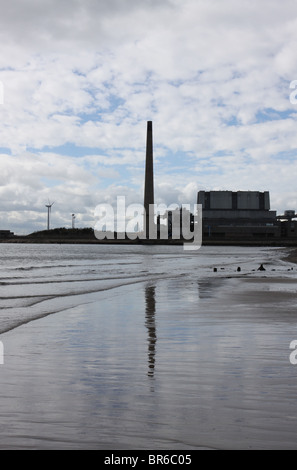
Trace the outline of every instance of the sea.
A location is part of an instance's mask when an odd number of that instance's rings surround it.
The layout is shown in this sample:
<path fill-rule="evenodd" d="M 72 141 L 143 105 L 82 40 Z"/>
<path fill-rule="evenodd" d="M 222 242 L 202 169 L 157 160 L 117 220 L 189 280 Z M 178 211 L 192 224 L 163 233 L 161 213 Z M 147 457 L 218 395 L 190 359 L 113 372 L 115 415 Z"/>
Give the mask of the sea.
<path fill-rule="evenodd" d="M 10 244 L 0 244 L 0 338 L 4 360 L 0 364 L 0 449 L 188 449 L 276 449 L 297 448 L 297 440 L 294 433 L 297 423 L 297 369 L 290 359 L 292 341 L 297 339 L 297 266 L 284 260 L 285 248 L 204 246 L 196 251 L 185 251 L 182 246 L 126 245 Z M 262 263 L 265 271 L 257 270 Z"/>
<path fill-rule="evenodd" d="M 203 247 L 196 251 L 185 251 L 182 246 L 97 245 L 47 244 L 0 244 L 0 334 L 29 321 L 98 299 L 98 293 L 127 285 L 136 285 L 163 279 L 181 280 L 187 287 L 188 294 L 192 282 L 198 282 L 191 295 L 199 299 L 199 281 L 202 292 L 205 281 L 223 278 L 230 276 L 257 275 L 257 270 L 262 262 L 272 265 L 275 259 L 275 252 L 279 253 L 280 249 L 245 247 Z M 270 270 L 270 275 L 278 275 L 287 276 L 286 264 L 277 259 L 277 271 Z M 215 269 L 219 272 L 217 276 L 212 275 Z M 242 270 L 237 273 L 237 267 Z"/>

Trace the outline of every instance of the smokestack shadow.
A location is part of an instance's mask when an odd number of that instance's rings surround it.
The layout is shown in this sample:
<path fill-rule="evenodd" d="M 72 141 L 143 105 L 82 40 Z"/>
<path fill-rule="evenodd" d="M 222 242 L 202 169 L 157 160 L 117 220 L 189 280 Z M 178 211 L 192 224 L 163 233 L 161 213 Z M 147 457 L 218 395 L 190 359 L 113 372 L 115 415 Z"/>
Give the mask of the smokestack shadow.
<path fill-rule="evenodd" d="M 145 325 L 147 329 L 148 335 L 148 377 L 154 377 L 155 366 L 156 354 L 156 344 L 157 340 L 156 327 L 156 323 L 155 319 L 156 311 L 155 286 L 146 286 L 145 291 L 145 302 L 146 306 L 145 311 Z"/>

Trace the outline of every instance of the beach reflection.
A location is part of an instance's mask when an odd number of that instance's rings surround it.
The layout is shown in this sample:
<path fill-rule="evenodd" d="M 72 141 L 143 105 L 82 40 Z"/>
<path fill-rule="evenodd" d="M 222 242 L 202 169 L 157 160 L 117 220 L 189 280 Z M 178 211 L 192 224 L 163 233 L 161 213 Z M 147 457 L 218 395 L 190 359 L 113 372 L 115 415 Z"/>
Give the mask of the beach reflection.
<path fill-rule="evenodd" d="M 222 278 L 218 278 L 220 279 L 208 279 L 198 280 L 198 295 L 200 299 L 209 299 L 213 298 L 216 294 L 217 291 L 226 283 L 226 279 Z"/>
<path fill-rule="evenodd" d="M 154 377 L 155 362 L 157 337 L 156 332 L 156 326 L 155 317 L 156 309 L 155 290 L 155 286 L 147 286 L 145 289 L 145 302 L 146 306 L 145 311 L 145 325 L 147 329 L 148 333 L 148 377 Z"/>

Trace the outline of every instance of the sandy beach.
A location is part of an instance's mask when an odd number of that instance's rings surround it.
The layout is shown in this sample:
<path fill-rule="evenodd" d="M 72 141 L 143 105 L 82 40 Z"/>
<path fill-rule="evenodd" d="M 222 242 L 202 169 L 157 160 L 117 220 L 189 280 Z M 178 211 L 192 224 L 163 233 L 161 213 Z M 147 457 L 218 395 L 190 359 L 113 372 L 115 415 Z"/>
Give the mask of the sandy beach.
<path fill-rule="evenodd" d="M 244 270 L 231 276 L 209 271 L 209 278 L 189 281 L 182 276 L 142 282 L 101 292 L 96 299 L 20 326 L 0 336 L 4 349 L 4 364 L 0 366 L 0 449 L 7 449 L 293 449 L 297 449 L 295 433 L 297 422 L 297 367 L 290 363 L 290 343 L 297 338 L 297 319 L 296 315 L 297 287 L 293 265 L 277 260 L 275 265 L 266 267 L 266 272 L 246 275 Z"/>

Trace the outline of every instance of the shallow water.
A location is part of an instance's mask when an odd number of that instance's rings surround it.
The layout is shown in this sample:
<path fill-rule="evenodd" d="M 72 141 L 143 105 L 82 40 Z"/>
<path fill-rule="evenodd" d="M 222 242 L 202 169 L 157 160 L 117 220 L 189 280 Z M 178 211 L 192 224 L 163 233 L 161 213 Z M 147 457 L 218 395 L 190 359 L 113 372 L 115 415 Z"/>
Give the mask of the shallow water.
<path fill-rule="evenodd" d="M 289 362 L 290 342 L 297 338 L 296 275 L 292 265 L 278 261 L 278 250 L 246 248 L 202 248 L 199 254 L 187 254 L 179 247 L 39 246 L 6 246 L 8 251 L 2 252 L 1 277 L 1 340 L 4 346 L 4 365 L 0 365 L 0 448 L 67 449 L 156 449 L 245 448 L 297 448 L 294 432 L 297 424 L 297 368 Z M 263 273 L 256 271 L 262 261 L 268 270 Z"/>
<path fill-rule="evenodd" d="M 217 267 L 216 280 L 228 276 L 257 274 L 256 270 L 261 262 L 266 262 L 270 267 L 270 276 L 287 276 L 287 264 L 278 262 L 275 271 L 271 271 L 277 249 L 220 247 L 219 251 L 216 247 L 202 247 L 199 251 L 185 252 L 182 247 L 148 246 L 75 245 L 34 245 L 0 244 L 0 333 L 6 331 L 30 320 L 86 302 L 85 294 L 89 294 L 87 301 L 96 299 L 97 293 L 125 285 L 160 279 L 184 279 L 185 283 L 201 280 L 200 288 L 202 296 L 209 280 L 213 281 L 213 268 Z M 239 264 L 242 270 L 240 273 L 235 272 Z M 290 272 L 291 278 L 295 274 Z"/>

